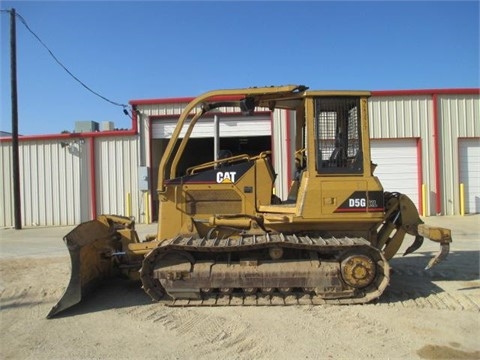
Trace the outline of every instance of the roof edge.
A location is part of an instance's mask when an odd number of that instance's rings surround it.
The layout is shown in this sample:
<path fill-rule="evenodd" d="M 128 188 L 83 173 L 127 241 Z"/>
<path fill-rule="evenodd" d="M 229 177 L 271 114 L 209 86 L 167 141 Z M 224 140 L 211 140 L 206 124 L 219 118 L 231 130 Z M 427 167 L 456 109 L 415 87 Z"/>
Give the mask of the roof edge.
<path fill-rule="evenodd" d="M 370 90 L 371 96 L 404 96 L 427 95 L 431 95 L 435 94 L 442 95 L 457 95 L 480 94 L 480 88 L 446 88 L 444 89 L 419 89 L 397 90 Z M 138 105 L 156 105 L 180 103 L 189 103 L 197 97 L 173 97 L 171 98 L 162 98 L 140 99 L 134 99 L 129 101 L 129 104 L 133 106 Z M 318 90 L 310 89 L 309 92 L 323 91 L 325 90 Z"/>

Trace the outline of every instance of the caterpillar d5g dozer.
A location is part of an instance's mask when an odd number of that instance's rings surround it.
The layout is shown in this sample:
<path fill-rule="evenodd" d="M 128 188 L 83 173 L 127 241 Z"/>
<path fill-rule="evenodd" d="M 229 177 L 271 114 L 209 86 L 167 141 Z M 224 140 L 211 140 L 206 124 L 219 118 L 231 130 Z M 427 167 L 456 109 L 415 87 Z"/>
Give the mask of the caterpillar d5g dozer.
<path fill-rule="evenodd" d="M 154 300 L 169 299 L 171 305 L 246 305 L 304 303 L 356 304 L 369 302 L 379 297 L 389 283 L 389 260 L 397 253 L 406 234 L 414 235 L 415 240 L 405 253 L 411 253 L 420 247 L 425 237 L 440 244 L 442 250 L 427 264 L 429 269 L 447 256 L 451 239 L 450 229 L 428 227 L 423 223 L 414 204 L 407 196 L 393 192 L 384 192 L 378 178 L 373 175 L 375 165 L 371 162 L 367 104 L 369 91 L 310 91 L 305 86 L 288 86 L 216 91 L 206 93 L 193 100 L 184 110 L 160 162 L 158 178 L 159 214 L 157 235 L 140 242 L 134 227 L 134 221 L 125 217 L 106 215 L 80 225 L 64 237 L 73 263 L 71 279 L 64 295 L 47 316 L 50 317 L 81 301 L 86 292 L 100 280 L 119 273 L 141 280 L 144 290 Z M 246 115 L 252 115 L 257 107 L 288 110 L 290 121 L 295 121 L 295 153 L 290 154 L 292 163 L 296 155 L 298 171 L 292 183 L 289 197 L 283 201 L 272 194 L 276 175 L 271 163 L 269 150 L 256 155 L 237 155 L 196 165 L 182 174 L 177 171 L 180 160 L 184 154 L 191 134 L 200 117 L 210 111 L 233 106 Z"/>

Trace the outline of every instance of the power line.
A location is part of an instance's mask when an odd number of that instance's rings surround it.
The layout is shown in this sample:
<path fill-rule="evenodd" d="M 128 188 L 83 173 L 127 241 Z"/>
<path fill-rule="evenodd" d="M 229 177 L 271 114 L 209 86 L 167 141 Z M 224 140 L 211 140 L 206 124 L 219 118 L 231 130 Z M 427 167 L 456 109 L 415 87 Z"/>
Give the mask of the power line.
<path fill-rule="evenodd" d="M 16 11 L 16 16 L 25 27 L 37 40 L 48 52 L 58 65 L 64 69 L 69 75 L 86 89 L 90 92 L 99 97 L 105 101 L 110 103 L 116 106 L 122 107 L 124 109 L 124 113 L 128 116 L 128 112 L 126 113 L 128 105 L 119 103 L 111 100 L 104 96 L 93 90 L 77 77 L 57 58 L 52 51 L 40 38 L 29 26 L 24 18 Z M 10 13 L 10 10 L 1 9 L 0 12 L 6 12 Z"/>

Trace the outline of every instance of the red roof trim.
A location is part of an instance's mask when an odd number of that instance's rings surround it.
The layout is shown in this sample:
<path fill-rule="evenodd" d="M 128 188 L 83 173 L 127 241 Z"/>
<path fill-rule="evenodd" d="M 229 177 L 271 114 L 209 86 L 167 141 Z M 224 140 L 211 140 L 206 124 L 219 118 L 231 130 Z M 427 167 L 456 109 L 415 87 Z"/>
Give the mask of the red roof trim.
<path fill-rule="evenodd" d="M 416 142 L 417 162 L 417 189 L 418 195 L 417 199 L 419 207 L 418 205 L 418 210 L 420 214 L 426 214 L 426 209 L 424 209 L 425 204 L 423 202 L 423 194 L 422 190 L 423 178 L 423 166 L 422 153 L 423 155 L 422 146 L 422 138 L 418 137 Z"/>
<path fill-rule="evenodd" d="M 480 88 L 452 88 L 450 89 L 422 89 L 400 90 L 375 90 L 371 91 L 372 96 L 405 96 L 443 94 L 449 94 L 453 95 L 460 94 L 480 94 Z M 175 97 L 173 98 L 162 98 L 144 99 L 130 100 L 128 104 L 135 105 L 155 105 L 181 103 L 188 103 L 196 98 L 194 97 Z M 218 96 L 211 99 L 215 101 L 234 101 L 242 98 L 242 96 Z"/>
<path fill-rule="evenodd" d="M 180 97 L 176 98 L 164 98 L 144 99 L 130 100 L 129 103 L 131 105 L 158 105 L 163 104 L 184 103 L 188 103 L 194 99 L 193 97 Z"/>
<path fill-rule="evenodd" d="M 116 131 L 110 131 L 88 132 L 75 133 L 57 134 L 33 135 L 18 136 L 19 141 L 52 140 L 70 139 L 83 138 L 95 138 L 100 137 L 119 136 L 123 136 L 136 135 L 138 131 L 134 130 L 120 130 Z M 4 137 L 0 138 L 0 142 L 5 142 L 12 141 L 12 137 Z"/>
<path fill-rule="evenodd" d="M 476 94 L 480 94 L 480 88 L 459 88 L 455 89 L 428 89 L 406 90 L 383 90 L 371 91 L 372 96 L 404 96 L 427 95 L 457 95 Z"/>

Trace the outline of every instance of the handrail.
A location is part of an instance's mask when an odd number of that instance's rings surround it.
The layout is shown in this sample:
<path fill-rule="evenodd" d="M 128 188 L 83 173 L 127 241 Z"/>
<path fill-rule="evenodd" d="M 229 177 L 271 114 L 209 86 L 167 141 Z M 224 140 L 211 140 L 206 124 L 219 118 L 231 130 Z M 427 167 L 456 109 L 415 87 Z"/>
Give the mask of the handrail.
<path fill-rule="evenodd" d="M 158 176 L 157 190 L 160 194 L 165 191 L 164 184 L 166 177 L 166 167 L 172 156 L 174 148 L 187 119 L 195 108 L 209 99 L 224 96 L 259 96 L 267 94 L 291 94 L 297 91 L 302 91 L 306 88 L 296 85 L 285 85 L 287 86 L 250 88 L 227 90 L 217 90 L 204 93 L 193 100 L 185 107 L 180 116 L 174 131 L 168 143 L 159 165 Z M 192 120 L 172 162 L 169 178 L 175 177 L 177 166 L 195 124 L 199 117 L 208 111 L 203 109 L 196 113 Z"/>
<path fill-rule="evenodd" d="M 214 161 L 208 162 L 203 164 L 188 168 L 186 172 L 187 172 L 188 176 L 193 174 L 197 171 L 207 169 L 216 165 L 227 163 L 232 163 L 237 162 L 243 160 L 248 160 L 246 161 L 253 159 L 247 154 L 240 154 L 242 155 L 238 155 Z"/>
<path fill-rule="evenodd" d="M 228 163 L 228 164 L 237 162 L 243 160 L 250 161 L 268 157 L 272 152 L 268 150 L 264 151 L 257 155 L 252 157 L 247 154 L 243 154 L 237 155 L 230 157 L 209 162 L 199 165 L 188 168 L 185 172 L 189 175 L 193 175 L 196 172 L 200 170 L 204 170 L 217 165 L 221 164 Z"/>

